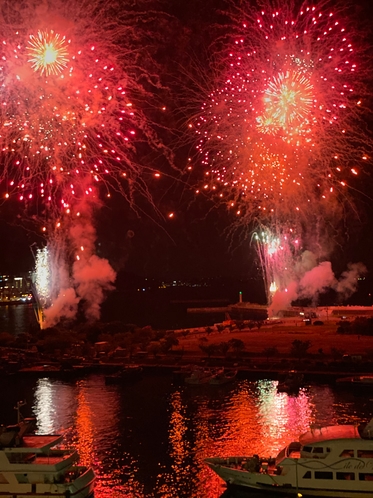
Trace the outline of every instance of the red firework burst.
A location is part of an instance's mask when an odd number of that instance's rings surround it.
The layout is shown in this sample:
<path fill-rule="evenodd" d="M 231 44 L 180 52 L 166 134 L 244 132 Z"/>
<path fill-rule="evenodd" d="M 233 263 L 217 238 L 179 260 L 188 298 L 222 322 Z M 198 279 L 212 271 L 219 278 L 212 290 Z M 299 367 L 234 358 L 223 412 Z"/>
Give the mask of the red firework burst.
<path fill-rule="evenodd" d="M 327 3 L 297 9 L 293 4 L 268 0 L 258 12 L 247 3 L 230 15 L 234 25 L 234 35 L 227 34 L 217 56 L 219 68 L 213 91 L 209 93 L 194 124 L 200 138 L 198 146 L 207 175 L 206 190 L 217 191 L 247 222 L 257 217 L 263 220 L 276 214 L 276 219 L 298 219 L 302 212 L 306 217 L 311 203 L 345 194 L 348 174 L 356 174 L 361 163 L 368 158 L 367 151 L 371 151 L 371 138 L 358 126 L 361 122 L 361 98 L 367 69 L 358 65 L 360 49 L 356 51 L 352 40 L 353 34 L 342 14 L 334 11 Z"/>
<path fill-rule="evenodd" d="M 139 28 L 135 28 L 131 15 L 118 5 L 118 15 L 113 18 L 114 3 L 67 0 L 47 3 L 35 9 L 34 2 L 24 2 L 18 9 L 17 18 L 0 16 L 2 36 L 0 76 L 2 84 L 0 120 L 0 147 L 2 154 L 2 165 L 0 177 L 5 198 L 15 196 L 40 214 L 55 222 L 62 214 L 72 214 L 74 200 L 93 193 L 93 186 L 106 185 L 108 195 L 111 187 L 119 191 L 132 203 L 134 190 L 150 199 L 146 177 L 160 177 L 159 173 L 140 166 L 136 160 L 136 141 L 140 140 L 151 148 L 167 153 L 142 109 L 132 101 L 130 95 L 133 91 L 139 101 L 149 98 L 149 84 L 146 90 L 140 82 L 142 78 L 151 82 L 145 69 L 141 73 L 141 59 L 133 55 L 140 35 Z M 147 17 L 146 13 L 137 12 L 137 17 Z M 2 9 L 2 13 L 11 11 L 11 7 Z M 123 39 L 127 40 L 127 51 L 123 45 Z M 41 25 L 49 28 L 40 30 Z"/>

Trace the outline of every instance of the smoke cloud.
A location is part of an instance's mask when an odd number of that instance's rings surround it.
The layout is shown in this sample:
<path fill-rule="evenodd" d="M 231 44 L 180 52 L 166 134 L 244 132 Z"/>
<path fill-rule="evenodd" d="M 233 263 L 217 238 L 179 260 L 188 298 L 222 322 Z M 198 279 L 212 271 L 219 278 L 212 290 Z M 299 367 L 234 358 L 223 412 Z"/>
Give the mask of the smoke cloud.
<path fill-rule="evenodd" d="M 69 229 L 58 235 L 49 246 L 50 252 L 52 253 L 51 262 L 52 279 L 55 290 L 51 304 L 44 312 L 44 327 L 50 327 L 56 325 L 62 318 L 71 319 L 75 318 L 79 309 L 82 309 L 88 321 L 94 321 L 100 318 L 101 305 L 105 298 L 105 293 L 114 289 L 116 274 L 106 258 L 100 258 L 96 253 L 96 230 L 92 223 L 93 217 L 93 210 L 100 205 L 97 201 L 94 207 L 91 201 L 81 201 L 78 207 L 79 214 L 70 225 Z M 73 258 L 73 263 L 69 265 L 69 258 Z"/>
<path fill-rule="evenodd" d="M 87 261 L 77 261 L 73 267 L 73 276 L 76 287 L 76 291 L 79 297 L 84 300 L 84 309 L 86 318 L 91 321 L 100 319 L 100 306 L 104 300 L 105 296 L 104 291 L 109 291 L 114 289 L 113 285 L 116 275 L 113 269 L 110 265 L 107 259 L 100 258 L 96 255 L 91 255 Z"/>
<path fill-rule="evenodd" d="M 292 302 L 298 299 L 308 299 L 317 300 L 320 294 L 330 289 L 335 290 L 341 300 L 349 297 L 356 291 L 358 283 L 358 278 L 367 272 L 365 265 L 361 263 L 350 263 L 339 279 L 336 278 L 332 269 L 332 265 L 328 260 L 317 264 L 317 257 L 311 251 L 305 251 L 295 268 L 296 278 L 290 282 L 285 290 L 276 292 L 273 297 L 272 302 L 268 310 L 269 316 L 275 316 L 282 310 L 289 308 Z"/>
<path fill-rule="evenodd" d="M 46 328 L 55 326 L 59 322 L 61 318 L 73 319 L 76 315 L 80 298 L 76 296 L 75 290 L 72 287 L 67 289 L 62 289 L 57 297 L 54 301 L 51 307 L 44 310 L 44 325 Z"/>

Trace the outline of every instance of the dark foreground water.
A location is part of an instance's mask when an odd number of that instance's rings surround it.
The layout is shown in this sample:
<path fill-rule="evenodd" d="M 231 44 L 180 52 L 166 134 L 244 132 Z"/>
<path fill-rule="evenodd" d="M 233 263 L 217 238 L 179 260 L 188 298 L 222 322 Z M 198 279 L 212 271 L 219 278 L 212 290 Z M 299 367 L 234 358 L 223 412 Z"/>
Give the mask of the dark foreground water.
<path fill-rule="evenodd" d="M 63 433 L 78 449 L 82 463 L 94 466 L 97 476 L 96 498 L 219 498 L 234 498 L 225 489 L 222 483 L 202 462 L 206 456 L 260 453 L 265 456 L 275 455 L 281 448 L 314 424 L 355 423 L 368 420 L 373 414 L 373 395 L 355 396 L 351 393 L 337 392 L 327 385 L 308 385 L 296 397 L 276 392 L 276 381 L 263 379 L 258 381 L 242 379 L 229 386 L 186 386 L 173 380 L 170 374 L 147 374 L 134 385 L 105 385 L 104 376 L 96 375 L 66 380 L 18 378 L 4 378 L 0 384 L 0 422 L 13 424 L 16 414 L 13 408 L 18 400 L 27 400 L 24 415 L 34 415 L 37 420 L 37 432 Z"/>

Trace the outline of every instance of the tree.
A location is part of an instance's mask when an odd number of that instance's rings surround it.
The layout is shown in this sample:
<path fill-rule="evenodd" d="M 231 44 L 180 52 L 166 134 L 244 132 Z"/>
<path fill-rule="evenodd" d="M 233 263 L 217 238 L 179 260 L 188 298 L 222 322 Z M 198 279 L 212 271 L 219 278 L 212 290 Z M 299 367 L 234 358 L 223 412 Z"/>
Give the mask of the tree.
<path fill-rule="evenodd" d="M 177 338 L 175 333 L 174 332 L 170 332 L 162 339 L 161 343 L 162 347 L 162 351 L 166 353 L 170 350 L 171 350 L 173 346 L 177 346 L 179 344 L 179 340 Z"/>
<path fill-rule="evenodd" d="M 140 344 L 142 349 L 145 350 L 149 344 L 155 337 L 155 333 L 150 326 L 147 326 L 140 329 L 136 329 L 134 333 L 134 342 L 138 343 Z"/>
<path fill-rule="evenodd" d="M 149 343 L 147 350 L 151 355 L 152 353 L 155 359 L 161 352 L 162 350 L 161 344 L 158 342 L 154 342 L 156 341 Z"/>
<path fill-rule="evenodd" d="M 240 330 L 240 331 L 244 329 L 245 328 L 245 324 L 243 320 L 237 320 L 235 323 L 238 330 Z"/>
<path fill-rule="evenodd" d="M 278 349 L 275 347 L 266 347 L 268 348 L 264 348 L 263 353 L 267 360 L 268 363 L 269 359 L 277 355 L 278 353 Z"/>
<path fill-rule="evenodd" d="M 311 347 L 311 343 L 308 339 L 307 341 L 302 341 L 297 339 L 292 342 L 292 344 L 290 352 L 291 356 L 297 357 L 298 359 L 299 360 L 305 357 L 309 348 Z"/>
<path fill-rule="evenodd" d="M 352 328 L 351 332 L 347 332 L 347 333 L 351 333 L 359 335 L 373 335 L 373 321 L 372 317 L 357 317 L 352 323 Z"/>
<path fill-rule="evenodd" d="M 217 345 L 215 344 L 205 344 L 201 343 L 200 342 L 199 347 L 203 353 L 204 352 L 208 357 L 209 359 L 217 350 Z"/>
<path fill-rule="evenodd" d="M 245 349 L 245 345 L 243 341 L 242 340 L 233 338 L 228 341 L 229 346 L 231 347 L 236 355 L 237 356 Z"/>
<path fill-rule="evenodd" d="M 225 356 L 227 353 L 230 347 L 230 346 L 229 342 L 222 342 L 217 345 L 221 354 Z"/>

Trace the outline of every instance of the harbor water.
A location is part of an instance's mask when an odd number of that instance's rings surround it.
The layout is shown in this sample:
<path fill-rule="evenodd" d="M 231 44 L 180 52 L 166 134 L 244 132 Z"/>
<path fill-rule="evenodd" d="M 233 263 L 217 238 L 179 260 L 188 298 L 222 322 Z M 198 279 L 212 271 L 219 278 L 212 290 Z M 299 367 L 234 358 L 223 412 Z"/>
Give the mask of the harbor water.
<path fill-rule="evenodd" d="M 0 385 L 1 404 L 0 417 L 3 424 L 15 423 L 16 416 L 14 408 L 18 400 L 26 400 L 23 415 L 36 417 L 37 433 L 62 433 L 79 451 L 82 463 L 93 466 L 97 476 L 95 498 L 232 498 L 236 496 L 225 490 L 223 482 L 202 463 L 208 456 L 251 455 L 274 456 L 284 446 L 312 426 L 365 422 L 373 416 L 373 395 L 334 390 L 332 385 L 308 384 L 293 396 L 276 391 L 277 380 L 241 378 L 229 385 L 221 386 L 208 385 L 188 386 L 168 372 L 146 371 L 142 378 L 131 384 L 106 385 L 104 375 L 96 374 L 66 378 L 32 377 L 19 375 L 2 377 Z"/>

